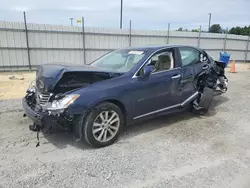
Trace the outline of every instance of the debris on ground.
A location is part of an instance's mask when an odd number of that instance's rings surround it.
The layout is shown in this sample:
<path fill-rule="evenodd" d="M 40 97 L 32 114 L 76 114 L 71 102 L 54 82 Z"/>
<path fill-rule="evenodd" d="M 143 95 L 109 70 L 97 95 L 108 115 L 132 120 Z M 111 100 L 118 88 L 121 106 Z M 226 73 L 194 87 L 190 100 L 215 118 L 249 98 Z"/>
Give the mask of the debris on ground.
<path fill-rule="evenodd" d="M 111 178 L 112 174 L 112 171 L 107 177 L 106 179 L 109 180 Z"/>
<path fill-rule="evenodd" d="M 18 76 L 12 75 L 14 76 L 10 76 L 9 79 L 12 80 L 22 80 L 26 79 L 22 76 Z"/>

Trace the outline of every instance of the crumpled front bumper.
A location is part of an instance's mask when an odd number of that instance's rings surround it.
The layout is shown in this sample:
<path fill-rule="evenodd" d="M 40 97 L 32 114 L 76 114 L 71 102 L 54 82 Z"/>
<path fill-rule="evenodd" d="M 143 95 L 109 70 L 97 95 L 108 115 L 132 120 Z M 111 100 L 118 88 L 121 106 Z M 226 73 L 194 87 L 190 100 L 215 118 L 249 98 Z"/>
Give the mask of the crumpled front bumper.
<path fill-rule="evenodd" d="M 37 119 L 37 116 L 38 118 L 41 114 L 36 112 L 28 106 L 27 101 L 26 103 L 26 98 L 23 98 L 22 101 L 22 106 L 25 113 L 25 115 L 26 115 L 31 119 L 34 121 L 38 120 Z"/>
<path fill-rule="evenodd" d="M 33 124 L 29 126 L 29 129 L 33 131 L 42 131 L 45 133 L 47 133 L 57 129 L 63 124 L 65 124 L 69 125 L 70 123 L 68 120 L 60 116 L 56 115 L 52 115 L 47 112 L 37 112 L 34 110 L 27 104 L 26 99 L 27 98 L 23 98 L 22 102 L 22 106 L 24 110 L 26 116 L 28 116 L 34 122 Z"/>

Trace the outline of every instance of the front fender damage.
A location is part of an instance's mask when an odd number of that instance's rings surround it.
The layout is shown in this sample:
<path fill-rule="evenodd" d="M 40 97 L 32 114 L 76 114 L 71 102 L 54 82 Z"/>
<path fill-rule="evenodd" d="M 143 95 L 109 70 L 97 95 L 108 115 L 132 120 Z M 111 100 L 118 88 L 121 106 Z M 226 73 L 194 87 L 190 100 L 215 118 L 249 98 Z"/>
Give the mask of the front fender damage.
<path fill-rule="evenodd" d="M 36 146 L 37 148 L 40 144 L 39 137 L 39 133 L 41 133 L 41 131 L 44 135 L 48 135 L 51 134 L 55 132 L 69 132 L 73 133 L 75 139 L 77 140 L 81 140 L 82 136 L 81 132 L 78 131 L 82 129 L 82 125 L 78 124 L 75 124 L 76 120 L 81 115 L 76 115 L 56 114 L 52 114 L 45 112 L 43 112 L 37 116 L 35 122 L 34 120 L 33 124 L 29 125 L 29 129 L 37 133 L 37 141 L 38 141 Z"/>
<path fill-rule="evenodd" d="M 64 111 L 49 111 L 40 109 L 38 112 L 35 108 L 33 109 L 27 105 L 27 103 L 24 98 L 23 104 L 25 112 L 24 116 L 29 116 L 32 120 L 33 118 L 33 122 L 30 126 L 29 124 L 29 129 L 32 131 L 37 132 L 37 139 L 38 141 L 37 146 L 41 145 L 40 144 L 39 138 L 39 134 L 42 133 L 46 136 L 55 132 L 68 132 L 73 133 L 74 137 L 76 140 L 80 140 L 82 138 L 82 134 L 81 128 L 82 130 L 82 124 L 77 124 L 74 122 L 78 121 L 79 117 L 84 117 L 85 115 L 88 111 L 87 109 L 79 111 L 82 114 L 72 113 L 76 111 L 73 109 L 67 109 Z"/>

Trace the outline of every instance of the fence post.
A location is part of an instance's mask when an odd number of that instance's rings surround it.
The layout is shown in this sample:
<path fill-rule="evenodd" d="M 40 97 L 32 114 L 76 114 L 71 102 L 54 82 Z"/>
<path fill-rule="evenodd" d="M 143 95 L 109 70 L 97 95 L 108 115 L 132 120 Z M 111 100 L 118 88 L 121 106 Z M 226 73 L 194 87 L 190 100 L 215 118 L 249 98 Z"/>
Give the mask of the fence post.
<path fill-rule="evenodd" d="M 29 42 L 28 33 L 27 24 L 26 15 L 25 11 L 23 12 L 24 18 L 25 29 L 26 37 L 27 51 L 28 59 L 29 67 L 29 71 L 31 71 L 31 66 L 30 51 Z"/>
<path fill-rule="evenodd" d="M 82 43 L 83 47 L 83 54 L 84 66 L 86 63 L 86 56 L 85 41 L 85 27 L 84 23 L 85 25 L 84 21 L 84 17 L 82 17 L 82 36 L 83 42 L 82 40 L 83 44 Z"/>
<path fill-rule="evenodd" d="M 227 33 L 226 33 L 223 46 L 223 52 L 225 52 L 226 48 L 227 35 Z"/>
<path fill-rule="evenodd" d="M 132 21 L 130 19 L 129 30 L 129 47 L 131 47 L 131 35 L 132 25 Z"/>
<path fill-rule="evenodd" d="M 246 62 L 248 57 L 248 50 L 250 37 L 250 33 L 249 35 L 246 43 L 246 49 L 245 53 L 244 62 Z"/>
<path fill-rule="evenodd" d="M 200 43 L 201 31 L 202 27 L 200 26 L 198 38 L 198 47 L 200 47 Z"/>
<path fill-rule="evenodd" d="M 169 37 L 170 29 L 170 23 L 168 23 L 168 27 L 167 38 L 167 44 L 169 44 L 169 39 L 170 35 Z"/>

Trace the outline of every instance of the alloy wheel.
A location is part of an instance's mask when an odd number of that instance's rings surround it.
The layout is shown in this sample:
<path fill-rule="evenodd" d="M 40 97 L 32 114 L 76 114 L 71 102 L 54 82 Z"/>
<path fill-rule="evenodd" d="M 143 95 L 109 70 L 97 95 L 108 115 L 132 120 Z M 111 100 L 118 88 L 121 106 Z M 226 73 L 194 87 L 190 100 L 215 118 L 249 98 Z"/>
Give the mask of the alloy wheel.
<path fill-rule="evenodd" d="M 117 133 L 119 129 L 120 123 L 120 119 L 118 114 L 114 111 L 102 111 L 96 118 L 93 124 L 92 131 L 94 137 L 97 141 L 102 142 L 107 142 L 113 138 L 114 138 Z"/>

